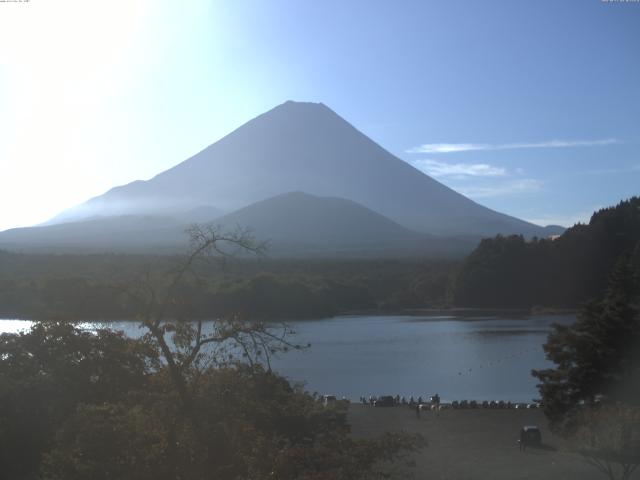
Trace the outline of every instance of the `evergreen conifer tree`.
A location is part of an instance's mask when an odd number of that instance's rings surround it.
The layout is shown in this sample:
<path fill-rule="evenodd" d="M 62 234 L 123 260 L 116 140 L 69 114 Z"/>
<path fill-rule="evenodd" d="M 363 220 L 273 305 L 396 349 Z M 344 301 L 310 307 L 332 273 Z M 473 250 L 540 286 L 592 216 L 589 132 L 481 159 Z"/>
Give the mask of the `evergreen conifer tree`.
<path fill-rule="evenodd" d="M 547 415 L 555 429 L 572 429 L 576 414 L 582 405 L 591 405 L 601 402 L 619 402 L 631 405 L 640 405 L 640 285 L 637 268 L 640 249 L 637 245 L 632 254 L 621 256 L 610 275 L 608 287 L 600 300 L 590 302 L 581 311 L 575 324 L 570 326 L 556 325 L 544 347 L 548 359 L 556 364 L 555 369 L 535 370 L 531 373 L 540 380 L 539 387 Z"/>

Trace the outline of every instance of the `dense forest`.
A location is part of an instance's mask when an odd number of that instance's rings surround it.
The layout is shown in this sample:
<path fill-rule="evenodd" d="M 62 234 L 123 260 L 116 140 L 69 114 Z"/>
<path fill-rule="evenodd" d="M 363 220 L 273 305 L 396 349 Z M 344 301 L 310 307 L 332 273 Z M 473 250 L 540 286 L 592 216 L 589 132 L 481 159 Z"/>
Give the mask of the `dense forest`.
<path fill-rule="evenodd" d="M 203 318 L 233 314 L 254 318 L 275 319 L 320 317 L 344 313 L 371 312 L 395 312 L 416 309 L 463 307 L 499 309 L 575 308 L 604 292 L 609 272 L 622 255 L 640 255 L 640 198 L 636 197 L 594 213 L 589 223 L 576 225 L 557 238 L 527 240 L 521 236 L 500 236 L 484 240 L 464 261 L 412 259 L 394 260 L 300 259 L 290 260 L 269 258 L 268 254 L 255 258 L 228 258 L 222 263 L 213 261 L 199 266 L 199 280 L 186 283 L 183 287 L 190 297 L 190 316 Z M 0 316 L 7 318 L 45 318 L 120 319 L 133 318 L 136 312 L 127 293 L 143 279 L 163 275 L 181 262 L 181 256 L 124 255 L 120 254 L 85 255 L 28 255 L 0 251 Z"/>
<path fill-rule="evenodd" d="M 223 263 L 213 261 L 199 266 L 200 278 L 207 281 L 191 282 L 184 286 L 190 293 L 191 315 L 196 318 L 238 314 L 255 318 L 302 318 L 327 316 L 345 312 L 368 311 L 387 311 L 418 308 L 441 308 L 449 303 L 451 279 L 457 264 L 451 261 L 401 260 L 273 260 L 266 257 L 254 259 L 228 259 Z M 182 260 L 179 256 L 107 255 L 28 255 L 0 252 L 0 316 L 7 318 L 57 318 L 114 319 L 133 318 L 135 310 L 127 294 L 141 279 L 165 274 Z"/>
<path fill-rule="evenodd" d="M 497 237 L 483 240 L 477 248 L 464 262 L 456 278 L 453 302 L 460 306 L 520 308 L 529 308 L 537 306 L 574 308 L 601 294 L 606 287 L 608 275 L 620 257 L 624 255 L 640 255 L 640 197 L 634 197 L 613 207 L 603 209 L 593 214 L 588 224 L 577 224 L 556 239 L 534 239 L 528 242 L 521 236 Z"/>

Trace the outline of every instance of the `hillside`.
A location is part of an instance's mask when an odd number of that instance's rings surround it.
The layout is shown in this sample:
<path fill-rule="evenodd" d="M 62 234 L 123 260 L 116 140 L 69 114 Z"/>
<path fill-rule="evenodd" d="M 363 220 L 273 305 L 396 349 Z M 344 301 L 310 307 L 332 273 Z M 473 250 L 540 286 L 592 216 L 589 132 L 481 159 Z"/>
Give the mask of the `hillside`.
<path fill-rule="evenodd" d="M 331 197 L 318 197 L 299 192 L 291 192 L 256 203 L 215 220 L 227 229 L 237 225 L 249 226 L 257 238 L 269 241 L 269 254 L 294 256 L 327 255 L 328 251 L 335 255 L 358 256 L 387 255 L 404 256 L 435 256 L 439 255 L 459 256 L 470 251 L 479 239 L 453 239 L 445 241 L 435 237 L 411 231 L 381 215 L 353 201 Z"/>
<path fill-rule="evenodd" d="M 171 217 L 146 215 L 120 215 L 109 217 L 95 217 L 85 220 L 49 225 L 11 229 L 0 233 L 0 248 L 11 251 L 30 253 L 100 253 L 104 252 L 149 253 L 174 253 L 186 249 L 186 237 L 184 231 L 187 225 Z"/>
<path fill-rule="evenodd" d="M 458 275 L 455 290 L 455 304 L 462 306 L 487 307 L 521 307 L 528 308 L 534 306 L 575 307 L 602 294 L 607 282 L 607 278 L 615 263 L 625 255 L 634 258 L 640 275 L 640 197 L 634 197 L 615 206 L 594 213 L 587 225 L 579 224 L 569 229 L 556 240 L 544 240 L 527 241 L 520 236 L 501 236 L 483 240 L 473 253 L 466 259 Z"/>
<path fill-rule="evenodd" d="M 216 210 L 204 207 L 190 211 L 190 223 L 183 223 L 181 219 L 167 216 L 131 215 L 92 218 L 88 220 L 10 230 L 0 233 L 0 248 L 25 252 L 89 253 L 116 252 L 139 253 L 173 253 L 185 251 L 188 247 L 186 230 L 192 222 L 208 220 L 228 232 L 240 226 L 251 229 L 256 240 L 268 243 L 267 255 L 274 257 L 373 257 L 405 257 L 409 256 L 432 257 L 459 257 L 471 251 L 480 239 L 476 237 L 444 239 L 411 231 L 381 215 L 353 201 L 337 198 L 312 196 L 301 192 L 291 192 L 252 204 L 228 215 L 215 218 Z"/>

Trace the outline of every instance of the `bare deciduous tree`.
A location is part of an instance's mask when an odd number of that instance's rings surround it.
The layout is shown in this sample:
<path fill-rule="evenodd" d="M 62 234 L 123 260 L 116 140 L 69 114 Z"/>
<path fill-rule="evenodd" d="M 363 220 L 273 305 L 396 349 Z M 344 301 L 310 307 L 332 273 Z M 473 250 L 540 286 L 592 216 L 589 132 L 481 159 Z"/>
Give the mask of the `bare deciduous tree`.
<path fill-rule="evenodd" d="M 268 325 L 263 321 L 232 316 L 204 322 L 201 318 L 193 319 L 190 314 L 189 296 L 185 289 L 187 285 L 204 287 L 206 280 L 198 267 L 200 263 L 214 260 L 223 262 L 240 254 L 263 255 L 266 245 L 256 241 L 250 230 L 237 227 L 234 231 L 227 232 L 212 224 L 202 225 L 195 224 L 187 230 L 191 247 L 190 251 L 176 266 L 165 272 L 155 273 L 148 271 L 131 287 L 124 289 L 137 305 L 140 324 L 147 332 L 143 338 L 157 347 L 163 357 L 185 412 L 191 409 L 194 392 L 198 384 L 197 377 L 204 367 L 219 365 L 242 358 L 251 364 L 262 362 L 271 370 L 270 359 L 276 353 L 303 347 L 289 339 L 293 331 L 284 324 L 278 326 Z"/>

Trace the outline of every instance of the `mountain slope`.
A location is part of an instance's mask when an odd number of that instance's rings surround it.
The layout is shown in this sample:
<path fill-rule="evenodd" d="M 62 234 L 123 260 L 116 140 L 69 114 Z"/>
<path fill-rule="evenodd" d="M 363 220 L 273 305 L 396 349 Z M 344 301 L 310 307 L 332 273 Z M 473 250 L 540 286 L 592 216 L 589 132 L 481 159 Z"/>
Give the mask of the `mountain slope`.
<path fill-rule="evenodd" d="M 183 250 L 186 246 L 185 225 L 173 218 L 147 215 L 123 215 L 108 217 L 95 217 L 87 220 L 49 225 L 11 229 L 0 233 L 0 249 L 22 252 L 73 253 L 92 253 L 115 252 L 140 253 L 169 253 Z"/>
<path fill-rule="evenodd" d="M 334 197 L 318 197 L 299 192 L 291 192 L 258 202 L 218 219 L 216 223 L 228 229 L 238 225 L 250 227 L 256 238 L 268 241 L 270 255 L 307 256 L 364 256 L 379 255 L 386 256 L 431 255 L 440 254 L 449 256 L 467 253 L 476 243 L 468 241 L 448 241 L 411 231 L 381 215 L 353 201 Z"/>
<path fill-rule="evenodd" d="M 219 218 L 214 222 L 223 230 L 233 230 L 238 226 L 250 228 L 258 241 L 268 241 L 268 256 L 290 257 L 311 256 L 321 257 L 420 256 L 459 256 L 469 252 L 477 244 L 478 238 L 454 239 L 443 239 L 411 231 L 375 212 L 350 200 L 330 197 L 318 197 L 299 192 L 291 192 L 258 202 Z M 0 248 L 22 251 L 95 253 L 104 252 L 167 253 L 184 251 L 188 248 L 185 230 L 189 225 L 169 216 L 129 215 L 94 218 L 88 220 L 36 227 L 15 229 L 0 233 Z M 210 210 L 205 208 L 202 214 L 207 214 Z"/>
<path fill-rule="evenodd" d="M 387 218 L 352 201 L 333 197 L 318 197 L 299 192 L 290 192 L 255 203 L 216 220 L 216 223 L 229 227 L 235 225 L 247 226 L 253 229 L 257 237 L 282 240 L 290 242 L 323 245 L 337 244 L 370 245 L 409 239 L 423 238 L 423 235 L 408 230 Z"/>
<path fill-rule="evenodd" d="M 185 210 L 201 205 L 211 205 L 229 212 L 258 201 L 291 191 L 303 191 L 313 195 L 345 198 L 359 203 L 412 230 L 443 235 L 487 235 L 517 233 L 528 235 L 544 235 L 544 230 L 540 227 L 486 208 L 453 191 L 389 153 L 322 104 L 287 102 L 250 121 L 196 155 L 147 181 L 137 181 L 114 189 L 58 216 L 53 222 L 76 220 L 94 215 L 114 215 Z"/>

